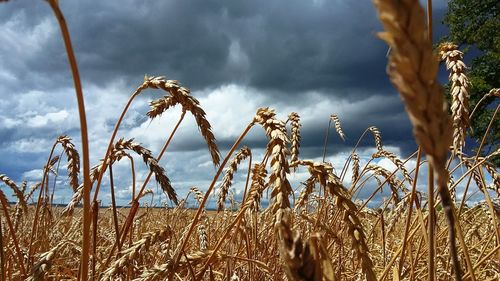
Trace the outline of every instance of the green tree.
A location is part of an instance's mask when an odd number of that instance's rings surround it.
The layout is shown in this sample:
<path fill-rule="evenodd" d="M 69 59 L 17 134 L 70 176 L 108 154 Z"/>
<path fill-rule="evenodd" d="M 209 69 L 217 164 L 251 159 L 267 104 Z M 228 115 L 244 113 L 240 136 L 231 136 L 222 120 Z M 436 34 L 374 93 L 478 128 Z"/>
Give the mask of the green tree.
<path fill-rule="evenodd" d="M 470 92 L 470 112 L 475 107 L 479 100 L 493 88 L 500 88 L 500 75 L 498 70 L 500 63 L 500 0 L 450 0 L 448 4 L 448 11 L 443 22 L 449 27 L 449 35 L 443 39 L 464 46 L 465 57 L 477 54 L 470 63 L 467 75 L 471 83 Z M 495 110 L 499 103 L 499 97 L 490 97 L 480 104 L 471 121 L 471 129 L 469 135 L 474 142 L 468 141 L 474 151 L 477 151 Z M 500 112 L 495 119 L 492 127 L 486 139 L 481 155 L 486 155 L 500 148 Z M 496 156 L 492 160 L 496 167 L 500 167 L 500 157 Z"/>

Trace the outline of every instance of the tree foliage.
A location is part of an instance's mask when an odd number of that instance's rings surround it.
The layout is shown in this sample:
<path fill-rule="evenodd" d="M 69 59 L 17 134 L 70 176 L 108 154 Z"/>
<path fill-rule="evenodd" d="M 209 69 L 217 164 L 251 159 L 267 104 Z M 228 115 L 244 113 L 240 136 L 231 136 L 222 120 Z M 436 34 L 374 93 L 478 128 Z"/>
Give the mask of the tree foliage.
<path fill-rule="evenodd" d="M 471 83 L 470 92 L 470 112 L 475 107 L 479 100 L 493 88 L 500 88 L 500 75 L 498 70 L 500 63 L 500 0 L 449 0 L 448 5 L 448 11 L 443 22 L 449 27 L 449 35 L 444 39 L 460 45 L 464 47 L 465 56 L 474 57 L 469 65 L 470 69 L 467 74 Z M 468 146 L 474 151 L 478 149 L 488 126 L 499 103 L 499 97 L 490 97 L 480 104 L 471 121 L 471 139 Z M 494 120 L 491 128 L 485 140 L 481 155 L 486 155 L 500 148 L 500 111 Z M 492 159 L 496 166 L 500 167 L 500 156 Z"/>

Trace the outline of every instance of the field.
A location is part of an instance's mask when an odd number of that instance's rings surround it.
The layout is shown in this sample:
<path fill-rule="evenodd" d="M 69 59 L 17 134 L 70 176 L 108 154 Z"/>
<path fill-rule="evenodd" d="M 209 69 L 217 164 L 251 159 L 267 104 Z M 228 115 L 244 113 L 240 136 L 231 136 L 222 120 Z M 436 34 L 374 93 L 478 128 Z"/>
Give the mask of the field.
<path fill-rule="evenodd" d="M 82 91 L 69 34 L 56 0 L 48 0 L 61 26 L 74 76 L 80 112 L 83 147 L 80 152 L 67 135 L 57 136 L 38 184 L 15 183 L 6 175 L 0 175 L 1 226 L 0 255 L 1 280 L 326 280 L 500 280 L 500 175 L 489 159 L 500 152 L 496 151 L 485 157 L 467 155 L 462 151 L 472 110 L 467 108 L 468 84 L 462 52 L 453 43 L 443 43 L 435 51 L 428 37 L 424 11 L 417 1 L 374 1 L 384 28 L 378 36 L 390 46 L 387 73 L 406 107 L 418 146 L 408 159 L 400 159 L 392 152 L 384 149 L 381 134 L 376 127 L 368 127 L 361 138 L 373 138 L 376 149 L 372 159 L 386 158 L 398 168 L 394 172 L 372 163 L 361 165 L 355 146 L 346 160 L 343 169 L 335 171 L 330 164 L 301 158 L 301 121 L 299 113 L 291 112 L 286 120 L 280 120 L 272 108 L 260 108 L 226 155 L 221 156 L 210 124 L 202 105 L 180 82 L 160 76 L 147 76 L 132 94 L 117 122 L 106 153 L 100 163 L 90 167 Z M 116 134 L 131 103 L 148 88 L 166 95 L 151 102 L 147 118 L 158 118 L 175 105 L 183 108 L 177 126 L 182 123 L 186 114 L 193 114 L 216 170 L 206 193 L 193 186 L 187 197 L 180 198 L 159 162 L 175 135 L 176 126 L 158 155 L 131 139 L 124 139 Z M 149 170 L 148 179 L 133 189 L 130 204 L 125 208 L 115 206 L 112 166 L 120 160 L 131 161 L 137 154 Z M 67 167 L 69 187 L 74 193 L 70 203 L 63 207 L 53 206 L 50 180 L 58 176 L 59 165 Z M 263 127 L 268 141 L 263 159 L 252 159 L 252 148 L 240 145 L 253 127 Z M 243 198 L 237 201 L 229 192 L 236 171 L 248 160 L 249 166 Z M 146 187 L 154 179 L 173 204 L 151 207 L 145 197 L 154 192 Z M 452 100 L 449 107 L 437 78 L 439 67 L 445 67 L 450 73 Z M 99 193 L 103 181 L 111 181 L 112 207 L 99 206 Z M 309 171 L 309 178 L 299 186 L 291 186 L 290 177 L 298 168 Z M 344 133 L 339 118 L 332 114 L 330 121 L 335 132 L 343 139 Z M 391 197 L 374 207 L 374 199 L 382 189 L 390 190 Z M 17 201 L 11 205 L 3 191 L 3 187 L 11 189 Z M 207 201 L 215 198 L 218 210 L 206 210 Z M 380 182 L 374 189 L 365 183 L 374 176 Z M 481 200 L 468 203 L 471 193 L 480 193 Z M 427 167 L 427 182 L 422 182 L 420 167 Z M 372 195 L 366 199 L 355 200 L 362 190 Z M 416 160 L 416 168 L 410 171 L 404 163 Z M 186 208 L 188 200 L 196 203 L 197 210 Z M 492 89 L 487 95 L 500 97 L 499 89 Z M 458 185 L 465 185 L 465 194 L 456 194 Z M 260 204 L 267 193 L 269 197 L 269 206 Z M 417 191 L 417 185 L 427 185 L 427 192 Z M 64 157 L 56 156 L 62 150 Z M 130 177 L 136 179 L 132 169 Z"/>

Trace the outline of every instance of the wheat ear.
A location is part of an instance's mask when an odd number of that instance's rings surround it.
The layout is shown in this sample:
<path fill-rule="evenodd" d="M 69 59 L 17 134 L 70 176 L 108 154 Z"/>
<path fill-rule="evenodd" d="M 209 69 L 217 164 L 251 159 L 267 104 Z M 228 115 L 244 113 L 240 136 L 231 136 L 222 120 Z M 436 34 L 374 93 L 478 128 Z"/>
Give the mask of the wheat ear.
<path fill-rule="evenodd" d="M 466 66 L 463 60 L 463 52 L 459 51 L 457 45 L 449 42 L 440 43 L 439 50 L 440 57 L 446 64 L 446 68 L 450 71 L 449 80 L 451 83 L 451 88 L 450 90 L 452 98 L 451 108 L 453 128 L 453 145 L 455 151 L 461 150 L 464 145 L 466 130 L 469 125 L 469 95 L 468 90 L 470 83 L 465 73 Z"/>
<path fill-rule="evenodd" d="M 373 135 L 376 147 L 379 150 L 383 150 L 382 143 L 381 133 L 380 132 L 378 128 L 374 126 L 372 126 L 367 129 L 373 134 L 371 135 Z"/>
<path fill-rule="evenodd" d="M 161 167 L 157 161 L 152 155 L 151 151 L 134 142 L 133 143 L 133 139 L 128 140 L 120 139 L 115 145 L 115 149 L 120 150 L 126 149 L 131 150 L 142 156 L 143 160 L 150 169 L 150 170 L 154 172 L 156 180 L 160 185 L 162 189 L 173 202 L 177 205 L 178 203 L 177 195 L 174 188 L 172 187 L 169 179 L 166 175 L 165 170 Z"/>
<path fill-rule="evenodd" d="M 58 137 L 55 143 L 60 143 L 63 148 L 68 160 L 68 177 L 70 181 L 70 184 L 74 192 L 76 191 L 79 185 L 78 175 L 80 170 L 80 159 L 79 154 L 77 150 L 69 137 L 65 135 Z"/>
<path fill-rule="evenodd" d="M 374 153 L 372 157 L 374 158 L 378 158 L 385 157 L 393 162 L 401 172 L 406 180 L 407 180 L 410 186 L 413 185 L 413 180 L 408 171 L 404 165 L 403 161 L 397 157 L 394 153 L 385 150 L 381 150 L 375 153 Z"/>
<path fill-rule="evenodd" d="M 380 166 L 372 164 L 370 164 L 366 166 L 367 171 L 368 170 L 373 171 L 374 174 L 377 175 L 384 177 L 387 181 L 388 184 L 391 189 L 392 197 L 394 202 L 394 206 L 398 204 L 400 200 L 398 191 L 398 187 L 402 185 L 402 184 L 391 172 L 384 168 Z"/>
<path fill-rule="evenodd" d="M 191 112 L 195 119 L 202 135 L 206 142 L 213 161 L 214 165 L 218 167 L 220 160 L 220 155 L 212 129 L 210 124 L 206 118 L 206 112 L 202 109 L 198 100 L 190 95 L 190 90 L 180 85 L 178 81 L 174 80 L 165 80 L 162 76 L 157 85 L 157 87 L 169 93 L 170 95 L 151 102 L 150 105 L 151 109 L 147 114 L 150 118 L 154 118 L 160 115 L 170 107 L 178 103 L 182 106 L 183 110 Z"/>
<path fill-rule="evenodd" d="M 267 152 L 270 153 L 271 163 L 271 174 L 269 178 L 269 187 L 272 188 L 271 196 L 274 200 L 270 207 L 275 217 L 275 224 L 279 223 L 286 214 L 290 208 L 289 196 L 292 194 L 292 189 L 286 175 L 290 173 L 288 158 L 289 152 L 287 148 L 288 139 L 284 122 L 281 121 L 276 118 L 274 111 L 268 108 L 259 108 L 253 120 L 253 123 L 258 123 L 264 128 L 269 139 L 269 142 L 267 148 Z"/>
<path fill-rule="evenodd" d="M 77 189 L 73 194 L 70 200 L 70 201 L 63 210 L 62 212 L 62 216 L 72 216 L 72 215 L 74 212 L 74 210 L 83 198 L 83 184 L 80 184 L 80 185 Z"/>
<path fill-rule="evenodd" d="M 124 250 L 120 254 L 120 258 L 113 263 L 109 268 L 104 271 L 103 280 L 113 280 L 114 276 L 121 273 L 125 267 L 129 265 L 133 261 L 138 258 L 140 254 L 148 251 L 150 247 L 156 243 L 163 241 L 167 239 L 172 236 L 172 232 L 169 226 L 164 228 L 157 231 L 145 234 L 143 238 L 135 242 L 134 242 L 132 246 Z"/>
<path fill-rule="evenodd" d="M 334 122 L 334 126 L 336 130 L 336 131 L 342 139 L 344 142 L 346 137 L 342 129 L 340 121 L 337 115 L 333 114 L 330 117 L 330 119 Z"/>
<path fill-rule="evenodd" d="M 351 184 L 353 185 L 355 184 L 359 177 L 360 165 L 360 161 L 359 156 L 357 153 L 353 153 L 352 156 L 352 175 Z"/>
<path fill-rule="evenodd" d="M 33 266 L 30 277 L 26 279 L 27 281 L 46 280 L 45 275 L 50 269 L 52 265 L 54 259 L 57 253 L 60 252 L 61 248 L 69 242 L 67 241 L 62 241 L 48 251 L 41 254 L 39 259 Z"/>
<path fill-rule="evenodd" d="M 439 65 L 439 61 L 432 49 L 432 43 L 427 35 L 427 27 L 425 21 L 424 12 L 418 1 L 410 0 L 375 0 L 374 3 L 378 10 L 381 21 L 386 31 L 379 34 L 380 38 L 387 42 L 391 49 L 387 71 L 393 84 L 399 91 L 400 95 L 404 102 L 413 127 L 413 131 L 417 142 L 426 154 L 437 176 L 438 190 L 447 219 L 450 243 L 450 251 L 457 281 L 461 279 L 461 274 L 456 245 L 454 205 L 447 186 L 449 176 L 446 166 L 447 153 L 452 140 L 452 133 L 451 124 L 441 87 L 436 79 Z"/>
<path fill-rule="evenodd" d="M 299 196 L 295 205 L 295 210 L 297 210 L 305 206 L 306 205 L 310 195 L 311 195 L 314 189 L 315 185 L 317 181 L 316 177 L 312 176 L 311 176 L 303 183 L 304 187 Z"/>
<path fill-rule="evenodd" d="M 14 181 L 4 174 L 0 174 L 0 181 L 2 181 L 8 186 L 12 189 L 15 195 L 18 199 L 19 204 L 21 205 L 25 212 L 26 214 L 28 210 L 26 200 L 25 200 L 23 192 L 22 192 Z"/>
<path fill-rule="evenodd" d="M 217 204 L 217 210 L 220 211 L 224 208 L 224 203 L 226 199 L 227 194 L 232 183 L 233 177 L 237 170 L 239 164 L 244 160 L 251 155 L 251 150 L 245 146 L 239 150 L 235 155 L 226 169 L 220 186 L 220 190 L 218 199 Z"/>
<path fill-rule="evenodd" d="M 291 150 L 291 156 L 290 160 L 291 162 L 299 160 L 298 159 L 299 151 L 301 138 L 300 129 L 301 126 L 300 121 L 300 117 L 297 112 L 293 112 L 289 114 L 288 119 L 291 123 L 291 147 L 290 152 Z"/>
<path fill-rule="evenodd" d="M 245 202 L 243 208 L 248 208 L 252 211 L 258 212 L 263 191 L 266 187 L 265 178 L 266 180 L 267 172 L 263 164 L 254 164 L 251 172 L 252 174 L 251 179 L 251 183 L 249 193 Z"/>

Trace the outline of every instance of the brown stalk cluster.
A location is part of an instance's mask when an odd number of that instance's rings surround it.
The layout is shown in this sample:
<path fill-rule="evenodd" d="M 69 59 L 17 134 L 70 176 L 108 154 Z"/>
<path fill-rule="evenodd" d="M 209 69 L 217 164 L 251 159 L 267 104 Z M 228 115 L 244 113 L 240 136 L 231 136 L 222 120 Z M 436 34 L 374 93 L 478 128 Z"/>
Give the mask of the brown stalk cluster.
<path fill-rule="evenodd" d="M 4 191 L 0 189 L 0 280 L 72 280 L 76 279 L 123 280 L 302 280 L 326 281 L 339 280 L 386 280 L 391 273 L 394 280 L 449 279 L 454 272 L 457 280 L 498 280 L 498 249 L 500 209 L 498 198 L 491 199 L 486 189 L 500 186 L 500 176 L 488 159 L 500 151 L 495 152 L 486 157 L 467 158 L 460 150 L 468 123 L 467 94 L 468 81 L 464 73 L 463 54 L 450 44 L 442 45 L 440 54 L 451 73 L 453 102 L 451 122 L 436 75 L 440 59 L 433 53 L 421 7 L 416 0 L 375 0 L 385 31 L 381 36 L 390 46 L 388 72 L 405 104 L 413 126 L 416 140 L 426 154 L 437 178 L 438 190 L 444 211 L 431 212 L 434 196 L 427 196 L 427 203 L 422 203 L 423 193 L 407 195 L 399 201 L 399 189 L 404 185 L 391 172 L 377 165 L 366 165 L 366 170 L 386 179 L 393 193 L 394 205 L 389 211 L 385 201 L 382 208 L 371 209 L 369 203 L 376 204 L 372 197 L 360 203 L 353 199 L 366 190 L 365 182 L 358 184 L 360 176 L 360 160 L 355 148 L 338 178 L 330 164 L 299 159 L 301 117 L 296 113 L 291 113 L 286 122 L 279 120 L 272 109 L 260 108 L 253 119 L 231 148 L 206 192 L 194 187 L 175 209 L 162 202 L 162 208 L 139 207 L 139 199 L 152 192 L 145 181 L 138 195 L 134 193 L 132 208 L 117 209 L 113 199 L 113 207 L 97 212 L 99 205 L 95 204 L 89 214 L 89 192 L 94 181 L 100 183 L 107 168 L 112 181 L 112 165 L 124 157 L 131 161 L 133 180 L 135 175 L 131 150 L 140 155 L 149 169 L 148 179 L 154 173 L 158 182 L 171 200 L 177 203 L 177 195 L 159 162 L 187 111 L 191 112 L 208 146 L 214 166 L 218 166 L 221 160 L 212 129 L 200 104 L 179 82 L 159 76 L 147 76 L 131 97 L 115 128 L 104 160 L 90 171 L 88 164 L 88 147 L 85 122 L 82 122 L 82 162 L 84 183 L 79 184 L 78 176 L 80 165 L 78 152 L 68 136 L 60 136 L 55 144 L 61 144 L 68 159 L 69 184 L 74 191 L 71 202 L 62 210 L 47 203 L 48 176 L 57 176 L 58 155 L 51 158 L 43 168 L 45 180 L 32 186 L 26 195 L 27 181 L 20 186 L 5 175 L 0 175 L 0 181 L 12 189 L 18 200 L 13 213 Z M 133 99 L 146 89 L 157 89 L 167 92 L 165 96 L 151 102 L 148 116 L 154 119 L 173 106 L 182 105 L 182 116 L 156 159 L 146 148 L 131 140 L 114 140 L 121 121 Z M 253 165 L 246 179 L 250 186 L 241 203 L 231 198 L 232 205 L 240 208 L 236 212 L 224 210 L 223 214 L 216 214 L 206 210 L 209 197 L 225 166 L 229 163 L 222 181 L 219 205 L 223 205 L 239 164 L 247 157 L 252 158 L 249 148 L 243 148 L 229 161 L 232 154 L 256 123 L 263 127 L 269 142 L 262 161 Z M 454 186 L 471 174 L 487 200 L 471 208 L 465 205 L 456 215 L 447 186 Z M 395 164 L 409 184 L 414 184 L 418 176 L 418 164 L 413 179 L 400 158 L 383 149 L 380 131 L 375 127 L 369 127 L 362 137 L 369 131 L 374 137 L 377 151 L 372 157 L 386 157 Z M 457 154 L 467 168 L 467 172 L 453 184 L 448 174 L 447 157 L 452 139 Z M 301 178 L 301 167 L 306 167 L 309 173 L 292 212 L 290 199 L 294 194 L 289 180 L 290 168 Z M 61 25 L 65 44 L 72 55 L 68 32 L 56 0 L 49 0 Z M 468 271 L 462 276 L 455 241 L 455 230 L 462 244 L 460 255 L 465 259 Z M 352 160 L 352 194 L 341 183 Z M 63 216 L 73 213 L 84 196 L 85 200 L 81 218 L 65 220 Z M 259 210 L 264 191 L 269 187 L 271 192 L 269 209 Z M 38 188 L 42 188 L 37 207 L 28 207 L 27 202 Z M 185 204 L 192 192 L 199 208 L 196 212 L 185 208 Z M 80 112 L 84 111 L 79 77 L 75 81 Z M 330 119 L 339 135 L 345 139 L 338 117 L 333 114 Z M 493 187 L 485 186 L 484 171 L 492 175 Z M 448 219 L 448 229 L 433 227 L 443 218 Z M 499 96 L 499 89 L 492 89 L 476 106 L 489 97 Z M 429 173 L 429 194 L 433 194 L 433 174 Z M 70 56 L 72 71 L 77 71 L 75 58 Z M 426 253 L 428 257 L 428 271 L 423 268 Z M 159 230 L 158 222 L 169 222 Z M 450 235 L 448 240 L 442 235 L 447 229 Z M 97 186 L 93 199 L 98 198 Z M 414 203 L 417 207 L 415 211 L 410 211 Z M 270 164 L 269 179 L 266 168 Z"/>
<path fill-rule="evenodd" d="M 278 226 L 280 238 L 280 249 L 281 255 L 284 259 L 285 272 L 289 280 L 294 281 L 335 281 L 335 276 L 333 266 L 326 250 L 319 236 L 312 236 L 305 242 L 303 242 L 300 236 L 292 231 L 288 223 L 283 221 Z"/>
<path fill-rule="evenodd" d="M 308 169 L 310 174 L 315 177 L 321 186 L 330 193 L 330 195 L 335 196 L 337 201 L 337 207 L 345 212 L 344 215 L 344 221 L 347 225 L 349 234 L 351 236 L 353 247 L 361 261 L 361 265 L 366 279 L 370 281 L 377 280 L 373 270 L 373 264 L 369 254 L 369 250 L 367 245 L 365 236 L 361 222 L 358 216 L 358 209 L 355 204 L 351 201 L 351 197 L 346 189 L 342 185 L 339 178 L 333 174 L 333 168 L 329 165 L 325 163 L 318 163 L 308 160 L 302 160 L 292 164 L 297 165 L 306 166 Z"/>

